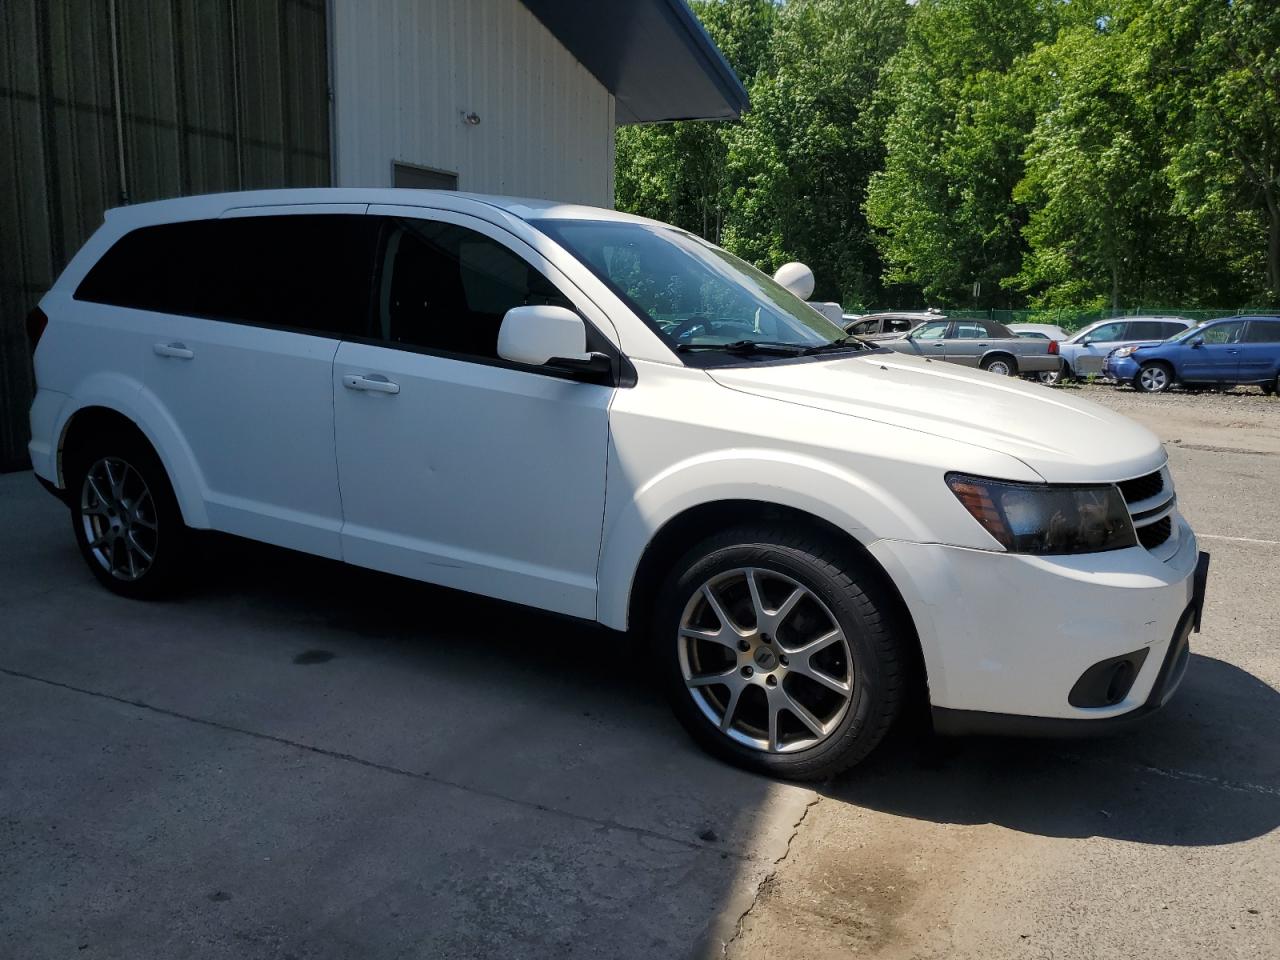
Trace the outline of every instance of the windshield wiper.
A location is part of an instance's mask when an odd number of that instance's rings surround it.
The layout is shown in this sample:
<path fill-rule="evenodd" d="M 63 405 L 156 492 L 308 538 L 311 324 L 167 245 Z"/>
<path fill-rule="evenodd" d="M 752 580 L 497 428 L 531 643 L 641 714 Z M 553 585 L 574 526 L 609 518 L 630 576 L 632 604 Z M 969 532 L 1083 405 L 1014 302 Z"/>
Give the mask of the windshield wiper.
<path fill-rule="evenodd" d="M 869 345 L 855 337 L 848 336 L 828 343 L 807 347 L 802 350 L 803 355 L 811 355 L 848 349 L 870 349 Z"/>
<path fill-rule="evenodd" d="M 675 347 L 678 352 L 710 351 L 720 351 L 736 355 L 767 354 L 781 356 L 798 356 L 806 353 L 806 348 L 796 344 L 769 341 L 739 340 L 721 344 L 705 343 L 694 343 L 680 344 Z"/>

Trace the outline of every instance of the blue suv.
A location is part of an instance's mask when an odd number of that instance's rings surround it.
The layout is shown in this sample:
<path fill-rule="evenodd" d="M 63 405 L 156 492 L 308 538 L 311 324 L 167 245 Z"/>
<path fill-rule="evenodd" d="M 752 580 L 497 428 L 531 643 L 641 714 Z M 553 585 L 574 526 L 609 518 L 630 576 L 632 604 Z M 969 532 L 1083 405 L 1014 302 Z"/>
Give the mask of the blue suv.
<path fill-rule="evenodd" d="M 1280 390 L 1280 316 L 1241 316 L 1213 320 L 1160 342 L 1122 347 L 1111 352 L 1104 361 L 1103 374 L 1121 383 L 1130 383 L 1139 391 L 1150 393 L 1164 392 L 1176 382 L 1186 386 L 1250 384 L 1259 385 L 1264 393 L 1272 394 Z"/>

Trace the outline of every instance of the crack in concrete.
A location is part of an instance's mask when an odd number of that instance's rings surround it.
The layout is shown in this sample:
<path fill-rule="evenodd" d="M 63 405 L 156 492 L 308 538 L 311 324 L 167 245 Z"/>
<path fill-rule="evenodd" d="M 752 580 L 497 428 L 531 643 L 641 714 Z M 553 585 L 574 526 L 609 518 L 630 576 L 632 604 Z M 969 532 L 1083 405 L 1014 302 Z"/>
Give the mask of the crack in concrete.
<path fill-rule="evenodd" d="M 822 796 L 814 796 L 805 806 L 795 824 L 782 853 L 774 862 L 768 873 L 762 878 L 750 902 L 736 920 L 732 934 L 723 944 L 721 955 L 727 957 L 733 944 L 743 932 L 747 918 L 758 904 L 762 897 L 775 881 L 780 866 L 789 856 L 794 841 L 798 835 L 811 809 L 822 800 Z"/>
<path fill-rule="evenodd" d="M 643 838 L 654 839 L 698 850 L 711 850 L 743 862 L 756 861 L 756 857 L 725 848 L 723 844 L 699 842 L 602 818 L 593 817 L 479 788 L 425 773 L 421 773 L 353 755 L 307 744 L 298 741 L 160 707 L 144 702 L 89 689 L 0 666 L 1 674 L 124 705 L 211 728 L 285 746 L 343 762 L 352 763 L 393 775 L 410 778 L 539 811 L 603 828 L 623 831 Z"/>

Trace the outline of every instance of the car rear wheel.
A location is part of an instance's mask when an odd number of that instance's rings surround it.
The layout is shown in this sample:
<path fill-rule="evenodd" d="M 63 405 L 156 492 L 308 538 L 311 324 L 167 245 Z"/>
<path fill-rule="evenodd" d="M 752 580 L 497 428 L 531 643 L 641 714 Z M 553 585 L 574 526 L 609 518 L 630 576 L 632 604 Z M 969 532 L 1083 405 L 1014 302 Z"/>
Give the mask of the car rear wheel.
<path fill-rule="evenodd" d="M 1011 357 L 1001 355 L 984 359 L 981 364 L 981 369 L 1003 376 L 1016 376 L 1018 370 L 1016 361 Z"/>
<path fill-rule="evenodd" d="M 1148 363 L 1141 367 L 1133 382 L 1136 389 L 1142 392 L 1151 393 L 1165 392 L 1169 389 L 1173 381 L 1172 373 L 1168 367 L 1159 363 Z"/>
<path fill-rule="evenodd" d="M 98 581 L 112 591 L 131 598 L 148 599 L 170 592 L 179 580 L 185 561 L 188 533 L 162 463 L 143 438 L 123 430 L 104 431 L 87 444 L 69 453 L 68 492 L 74 531 L 81 553 Z"/>
<path fill-rule="evenodd" d="M 1277 376 L 1276 380 L 1270 383 L 1261 385 L 1261 389 L 1264 395 L 1271 396 L 1271 395 L 1280 394 L 1280 376 Z"/>
<path fill-rule="evenodd" d="M 1059 371 L 1045 371 L 1041 372 L 1036 375 L 1038 382 L 1048 385 L 1055 385 L 1072 379 L 1072 374 L 1069 367 L 1064 365 Z"/>
<path fill-rule="evenodd" d="M 663 664 L 667 696 L 684 728 L 709 752 L 743 767 L 786 778 L 808 780 L 828 778 L 859 762 L 881 741 L 902 706 L 908 660 L 902 650 L 903 637 L 879 578 L 822 537 L 797 536 L 780 528 L 743 528 L 707 540 L 684 557 L 665 584 L 653 625 L 652 646 L 656 662 Z"/>

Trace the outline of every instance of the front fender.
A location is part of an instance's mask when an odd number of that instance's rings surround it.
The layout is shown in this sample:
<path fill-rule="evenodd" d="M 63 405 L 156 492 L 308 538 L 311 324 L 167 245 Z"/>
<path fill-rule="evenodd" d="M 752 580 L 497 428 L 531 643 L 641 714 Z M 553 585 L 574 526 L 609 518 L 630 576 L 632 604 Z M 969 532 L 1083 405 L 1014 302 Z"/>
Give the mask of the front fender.
<path fill-rule="evenodd" d="M 55 425 L 54 435 L 58 437 L 57 450 L 57 485 L 65 490 L 66 481 L 63 452 L 68 429 L 75 416 L 88 408 L 106 408 L 128 419 L 142 432 L 158 455 L 165 469 L 187 526 L 204 529 L 209 527 L 204 494 L 206 485 L 193 453 L 167 410 L 155 395 L 136 380 L 121 374 L 100 372 L 91 375 L 77 385 L 68 402 L 64 404 Z"/>
<path fill-rule="evenodd" d="M 626 630 L 631 593 L 643 554 L 655 535 L 668 523 L 690 509 L 712 503 L 737 500 L 753 501 L 798 510 L 830 523 L 866 545 L 885 536 L 915 541 L 928 538 L 925 523 L 888 489 L 835 464 L 804 455 L 768 450 L 735 449 L 707 452 L 673 464 L 638 489 L 628 490 L 614 448 L 610 449 L 608 503 L 599 568 L 597 618 L 612 629 Z"/>

